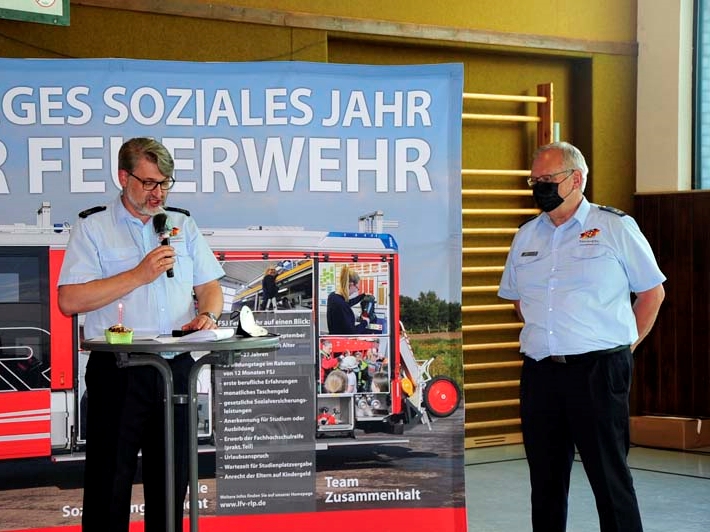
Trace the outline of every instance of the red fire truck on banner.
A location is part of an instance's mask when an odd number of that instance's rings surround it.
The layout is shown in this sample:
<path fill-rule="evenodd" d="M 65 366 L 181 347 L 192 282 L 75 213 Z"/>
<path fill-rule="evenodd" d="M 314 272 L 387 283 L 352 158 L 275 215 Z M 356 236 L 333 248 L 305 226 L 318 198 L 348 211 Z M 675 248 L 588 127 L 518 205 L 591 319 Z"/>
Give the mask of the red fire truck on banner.
<path fill-rule="evenodd" d="M 366 424 L 385 432 L 401 432 L 406 424 L 428 422 L 429 415 L 444 417 L 456 411 L 462 395 L 456 383 L 446 376 L 432 377 L 429 373 L 430 360 L 417 362 L 400 323 L 397 244 L 389 234 L 353 233 L 258 228 L 204 230 L 207 240 L 228 274 L 221 281 L 226 302 L 220 325 L 230 325 L 230 315 L 244 304 L 257 311 L 261 308 L 261 277 L 268 266 L 277 268 L 278 310 L 308 312 L 314 328 L 313 340 L 314 364 L 320 365 L 319 350 L 326 339 L 337 357 L 359 354 L 365 383 L 351 393 L 314 387 L 316 410 L 315 429 L 323 448 L 332 435 L 354 437 L 355 429 Z M 85 403 L 84 370 L 88 353 L 81 350 L 82 316 L 66 317 L 58 309 L 56 286 L 71 228 L 64 224 L 54 225 L 50 222 L 50 205 L 45 202 L 37 213 L 37 225 L 0 225 L 0 459 L 51 457 L 57 461 L 83 458 Z M 327 294 L 335 289 L 339 268 L 345 264 L 359 272 L 363 290 L 371 295 L 369 311 L 378 316 L 371 334 L 347 337 L 329 334 L 325 318 Z M 213 433 L 211 380 L 207 366 L 199 383 L 199 437 L 208 446 Z"/>

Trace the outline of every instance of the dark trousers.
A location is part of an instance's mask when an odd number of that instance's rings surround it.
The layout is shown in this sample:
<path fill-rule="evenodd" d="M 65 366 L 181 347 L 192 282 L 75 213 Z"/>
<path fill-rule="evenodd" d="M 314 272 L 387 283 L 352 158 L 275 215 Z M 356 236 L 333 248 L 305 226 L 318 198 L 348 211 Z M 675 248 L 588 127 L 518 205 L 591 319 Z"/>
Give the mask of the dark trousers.
<path fill-rule="evenodd" d="M 537 362 L 525 356 L 521 379 L 521 415 L 524 444 L 530 471 L 533 531 L 538 532 L 564 532 L 566 528 L 570 476 L 576 445 L 596 500 L 601 532 L 642 532 L 642 526 L 632 478 L 627 462 L 629 446 L 629 399 L 633 362 L 630 349 L 625 348 L 610 354 L 590 356 L 568 363 L 557 363 L 547 359 Z"/>
<path fill-rule="evenodd" d="M 146 366 L 117 368 L 114 353 L 92 352 L 88 360 L 86 377 L 88 404 L 86 450 L 82 528 L 82 532 L 127 532 L 129 528 L 131 492 L 137 469 L 139 451 L 142 452 L 142 474 L 145 506 L 144 523 L 146 532 L 166 532 L 165 510 L 164 383 L 156 368 Z M 188 483 L 188 405 L 174 405 L 175 419 L 175 516 L 176 532 L 182 531 L 184 501 Z M 169 361 L 173 376 L 175 393 L 187 394 L 190 367 L 195 363 L 189 353 L 184 353 Z"/>

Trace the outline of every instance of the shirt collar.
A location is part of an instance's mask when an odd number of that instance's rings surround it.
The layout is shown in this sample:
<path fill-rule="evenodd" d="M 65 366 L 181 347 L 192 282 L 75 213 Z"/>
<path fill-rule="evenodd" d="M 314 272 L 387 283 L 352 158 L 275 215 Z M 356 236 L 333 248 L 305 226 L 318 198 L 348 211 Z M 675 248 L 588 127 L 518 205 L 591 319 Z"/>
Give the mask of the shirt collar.
<path fill-rule="evenodd" d="M 582 226 L 583 226 L 586 219 L 590 211 L 590 203 L 584 195 L 580 204 L 570 219 L 565 222 L 561 227 L 569 225 L 575 222 Z M 555 227 L 548 213 L 544 213 L 543 218 L 546 224 Z"/>
<path fill-rule="evenodd" d="M 131 214 L 126 208 L 122 201 L 122 196 L 120 193 L 113 202 L 112 207 L 114 219 L 116 226 L 124 222 L 126 222 L 142 226 L 144 225 L 142 221 Z"/>
<path fill-rule="evenodd" d="M 586 219 L 590 211 L 590 204 L 588 200 L 583 195 L 582 201 L 574 214 L 572 218 L 575 219 L 580 226 L 583 226 Z"/>

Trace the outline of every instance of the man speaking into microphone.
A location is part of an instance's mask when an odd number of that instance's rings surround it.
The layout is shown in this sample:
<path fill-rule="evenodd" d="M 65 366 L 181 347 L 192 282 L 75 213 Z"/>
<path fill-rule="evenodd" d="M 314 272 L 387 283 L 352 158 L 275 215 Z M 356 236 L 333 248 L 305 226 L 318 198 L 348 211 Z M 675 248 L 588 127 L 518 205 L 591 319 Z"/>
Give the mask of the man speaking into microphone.
<path fill-rule="evenodd" d="M 72 229 L 58 283 L 58 301 L 61 311 L 67 315 L 85 313 L 84 338 L 103 337 L 104 330 L 121 321 L 137 335 L 170 334 L 174 329 L 195 330 L 216 328 L 223 306 L 223 295 L 219 280 L 225 274 L 188 211 L 164 206 L 173 183 L 174 159 L 162 144 L 150 138 L 134 138 L 124 143 L 118 154 L 118 177 L 122 192 L 111 204 L 84 210 Z M 145 532 L 165 532 L 165 490 L 163 382 L 156 368 L 149 366 L 118 368 L 113 353 L 93 351 L 90 355 L 86 372 L 88 407 L 82 531 L 87 532 L 128 531 L 132 486 L 138 463 L 138 454 L 142 451 L 142 474 L 145 499 Z M 176 532 L 182 531 L 184 501 L 188 482 L 188 405 L 175 404 L 175 485 Z M 175 394 L 187 394 L 189 373 L 194 361 L 189 353 L 165 354 L 172 371 Z M 119 301 L 122 307 L 122 319 L 117 312 Z"/>

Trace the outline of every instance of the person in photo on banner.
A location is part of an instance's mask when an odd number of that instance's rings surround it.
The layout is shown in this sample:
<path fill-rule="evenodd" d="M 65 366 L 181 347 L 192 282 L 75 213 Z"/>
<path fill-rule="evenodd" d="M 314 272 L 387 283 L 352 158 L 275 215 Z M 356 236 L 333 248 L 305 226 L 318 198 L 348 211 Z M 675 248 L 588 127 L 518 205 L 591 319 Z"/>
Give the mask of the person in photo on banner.
<path fill-rule="evenodd" d="M 361 314 L 360 319 L 356 322 L 352 307 L 360 302 L 369 295 L 359 292 L 360 276 L 356 271 L 347 265 L 343 265 L 340 272 L 337 290 L 328 295 L 326 313 L 328 332 L 332 334 L 357 334 L 370 333 L 369 327 L 370 319 L 366 316 Z"/>
<path fill-rule="evenodd" d="M 225 274 L 188 211 L 164 207 L 173 182 L 173 157 L 162 144 L 150 138 L 133 138 L 122 145 L 118 155 L 118 178 L 122 191 L 112 204 L 83 211 L 72 229 L 58 283 L 58 304 L 64 315 L 85 313 L 84 338 L 102 337 L 105 330 L 117 323 L 134 330 L 135 334 L 170 334 L 174 329 L 191 330 L 215 329 L 223 307 L 223 295 L 219 280 Z M 146 532 L 165 532 L 166 525 L 163 381 L 156 368 L 149 366 L 118 368 L 114 353 L 92 351 L 87 365 L 86 383 L 90 405 L 88 409 L 82 528 L 84 532 L 127 532 L 129 528 L 132 487 L 141 451 L 145 507 L 144 522 Z M 184 501 L 188 483 L 188 404 L 175 404 L 175 531 L 182 531 Z M 187 394 L 189 373 L 194 361 L 189 353 L 165 353 L 172 372 L 175 394 Z"/>
<path fill-rule="evenodd" d="M 358 363 L 356 359 L 353 355 L 347 355 L 341 359 L 338 368 L 346 374 L 346 386 L 345 393 L 355 393 L 357 390 L 357 375 L 356 371 L 358 367 Z"/>
<path fill-rule="evenodd" d="M 333 352 L 333 346 L 331 340 L 327 339 L 322 339 L 321 342 L 319 362 L 318 389 L 318 393 L 323 393 L 323 384 L 328 374 L 337 367 L 340 361 L 340 357 L 336 356 Z"/>
<path fill-rule="evenodd" d="M 562 532 L 566 530 L 570 477 L 576 446 L 595 497 L 601 532 L 641 532 L 642 522 L 627 458 L 629 447 L 629 402 L 634 350 L 652 328 L 665 295 L 662 283 L 666 280 L 647 241 L 634 219 L 619 210 L 590 203 L 583 195 L 589 170 L 582 152 L 567 142 L 558 142 L 540 147 L 535 153 L 528 182 L 542 214 L 520 226 L 510 249 L 497 295 L 511 301 L 524 324 L 520 336 L 520 349 L 524 356 L 520 385 L 520 404 L 523 439 L 530 473 L 533 531 L 538 532 Z"/>
<path fill-rule="evenodd" d="M 273 266 L 269 266 L 265 272 L 262 281 L 262 294 L 264 302 L 261 310 L 269 310 L 270 308 L 275 312 L 277 309 L 277 300 L 278 290 L 276 282 L 277 272 Z"/>

